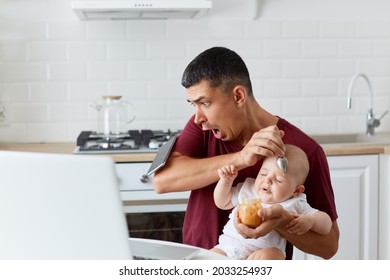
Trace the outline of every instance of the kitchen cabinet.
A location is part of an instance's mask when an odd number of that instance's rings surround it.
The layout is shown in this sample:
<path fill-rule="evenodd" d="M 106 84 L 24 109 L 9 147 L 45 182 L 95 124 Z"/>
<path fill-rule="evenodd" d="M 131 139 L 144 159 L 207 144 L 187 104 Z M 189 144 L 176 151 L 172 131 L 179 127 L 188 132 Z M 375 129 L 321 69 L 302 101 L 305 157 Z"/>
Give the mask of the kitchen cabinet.
<path fill-rule="evenodd" d="M 336 255 L 332 259 L 356 260 L 365 259 L 378 259 L 378 203 L 379 199 L 378 195 L 379 185 L 378 179 L 379 175 L 379 155 L 356 155 L 354 156 L 328 156 L 328 161 L 330 169 L 332 183 L 335 195 L 336 205 L 339 217 L 338 222 L 340 233 L 339 249 Z M 318 257 L 304 253 L 296 248 L 294 250 L 294 259 L 319 259 Z"/>
<path fill-rule="evenodd" d="M 380 154 L 380 163 L 379 176 L 380 180 L 379 185 L 379 210 L 380 208 L 379 217 L 379 259 L 384 260 L 390 260 L 390 208 L 389 204 L 390 198 L 390 154 Z"/>
<path fill-rule="evenodd" d="M 148 171 L 151 164 L 151 162 L 138 162 L 136 163 L 124 162 L 122 163 L 116 163 L 115 166 L 118 178 L 121 197 L 124 204 L 124 211 L 127 213 L 140 213 L 163 212 L 170 212 L 185 211 L 190 192 L 178 192 L 162 194 L 157 194 L 154 190 L 152 183 L 152 176 L 144 177 Z"/>

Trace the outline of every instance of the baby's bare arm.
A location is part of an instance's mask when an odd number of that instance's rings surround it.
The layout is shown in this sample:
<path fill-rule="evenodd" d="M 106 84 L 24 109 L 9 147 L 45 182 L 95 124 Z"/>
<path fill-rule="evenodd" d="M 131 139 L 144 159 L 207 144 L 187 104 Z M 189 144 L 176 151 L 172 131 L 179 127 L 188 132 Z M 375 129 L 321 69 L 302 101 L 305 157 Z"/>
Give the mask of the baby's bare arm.
<path fill-rule="evenodd" d="M 231 203 L 232 191 L 232 185 L 235 178 L 237 177 L 238 173 L 237 169 L 232 165 L 229 165 L 218 169 L 218 174 L 220 178 L 214 190 L 214 200 L 217 207 L 221 209 L 229 209 L 233 208 L 233 204 Z"/>
<path fill-rule="evenodd" d="M 305 233 L 310 230 L 311 230 L 319 234 L 328 234 L 332 226 L 332 222 L 329 216 L 325 212 L 319 211 L 311 215 L 299 214 L 293 214 L 294 218 L 287 226 L 287 232 L 301 235 Z"/>

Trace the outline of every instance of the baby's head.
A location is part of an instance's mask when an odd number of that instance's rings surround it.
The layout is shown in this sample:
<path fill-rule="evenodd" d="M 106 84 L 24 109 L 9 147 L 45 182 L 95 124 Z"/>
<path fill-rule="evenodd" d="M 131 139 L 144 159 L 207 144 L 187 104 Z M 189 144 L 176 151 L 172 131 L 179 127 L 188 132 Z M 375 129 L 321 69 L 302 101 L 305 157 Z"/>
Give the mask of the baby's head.
<path fill-rule="evenodd" d="M 286 147 L 285 156 L 288 160 L 288 166 L 287 175 L 290 176 L 295 176 L 298 184 L 303 184 L 306 180 L 310 168 L 308 159 L 306 153 L 300 148 L 294 145 L 287 144 Z"/>
<path fill-rule="evenodd" d="M 278 156 L 269 157 L 265 159 L 256 179 L 256 189 L 264 203 L 277 203 L 283 201 L 304 192 L 304 183 L 309 171 L 309 162 L 307 156 L 303 150 L 296 146 L 292 145 L 286 145 L 285 157 L 288 159 L 288 168 L 286 173 L 284 173 L 278 169 L 276 162 Z"/>

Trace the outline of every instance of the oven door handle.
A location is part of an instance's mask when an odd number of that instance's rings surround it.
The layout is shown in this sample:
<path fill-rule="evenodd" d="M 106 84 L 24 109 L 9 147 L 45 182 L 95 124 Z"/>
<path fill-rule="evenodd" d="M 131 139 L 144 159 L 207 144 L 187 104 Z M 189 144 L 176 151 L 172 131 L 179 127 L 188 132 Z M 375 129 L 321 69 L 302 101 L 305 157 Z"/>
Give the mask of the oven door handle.
<path fill-rule="evenodd" d="M 149 182 L 149 176 L 146 174 L 145 174 L 140 177 L 140 181 L 143 183 L 145 183 Z"/>

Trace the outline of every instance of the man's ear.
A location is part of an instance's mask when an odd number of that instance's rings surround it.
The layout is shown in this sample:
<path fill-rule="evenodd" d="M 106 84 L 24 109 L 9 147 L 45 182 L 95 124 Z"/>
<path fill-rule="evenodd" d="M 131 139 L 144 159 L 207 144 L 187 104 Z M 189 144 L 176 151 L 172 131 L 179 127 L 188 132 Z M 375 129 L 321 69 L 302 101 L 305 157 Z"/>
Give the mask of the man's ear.
<path fill-rule="evenodd" d="M 247 96 L 247 92 L 245 88 L 241 85 L 238 85 L 234 87 L 233 92 L 234 99 L 237 107 L 242 107 L 246 100 Z"/>
<path fill-rule="evenodd" d="M 297 196 L 305 191 L 305 189 L 304 185 L 301 185 L 297 186 L 294 192 L 294 196 Z"/>

